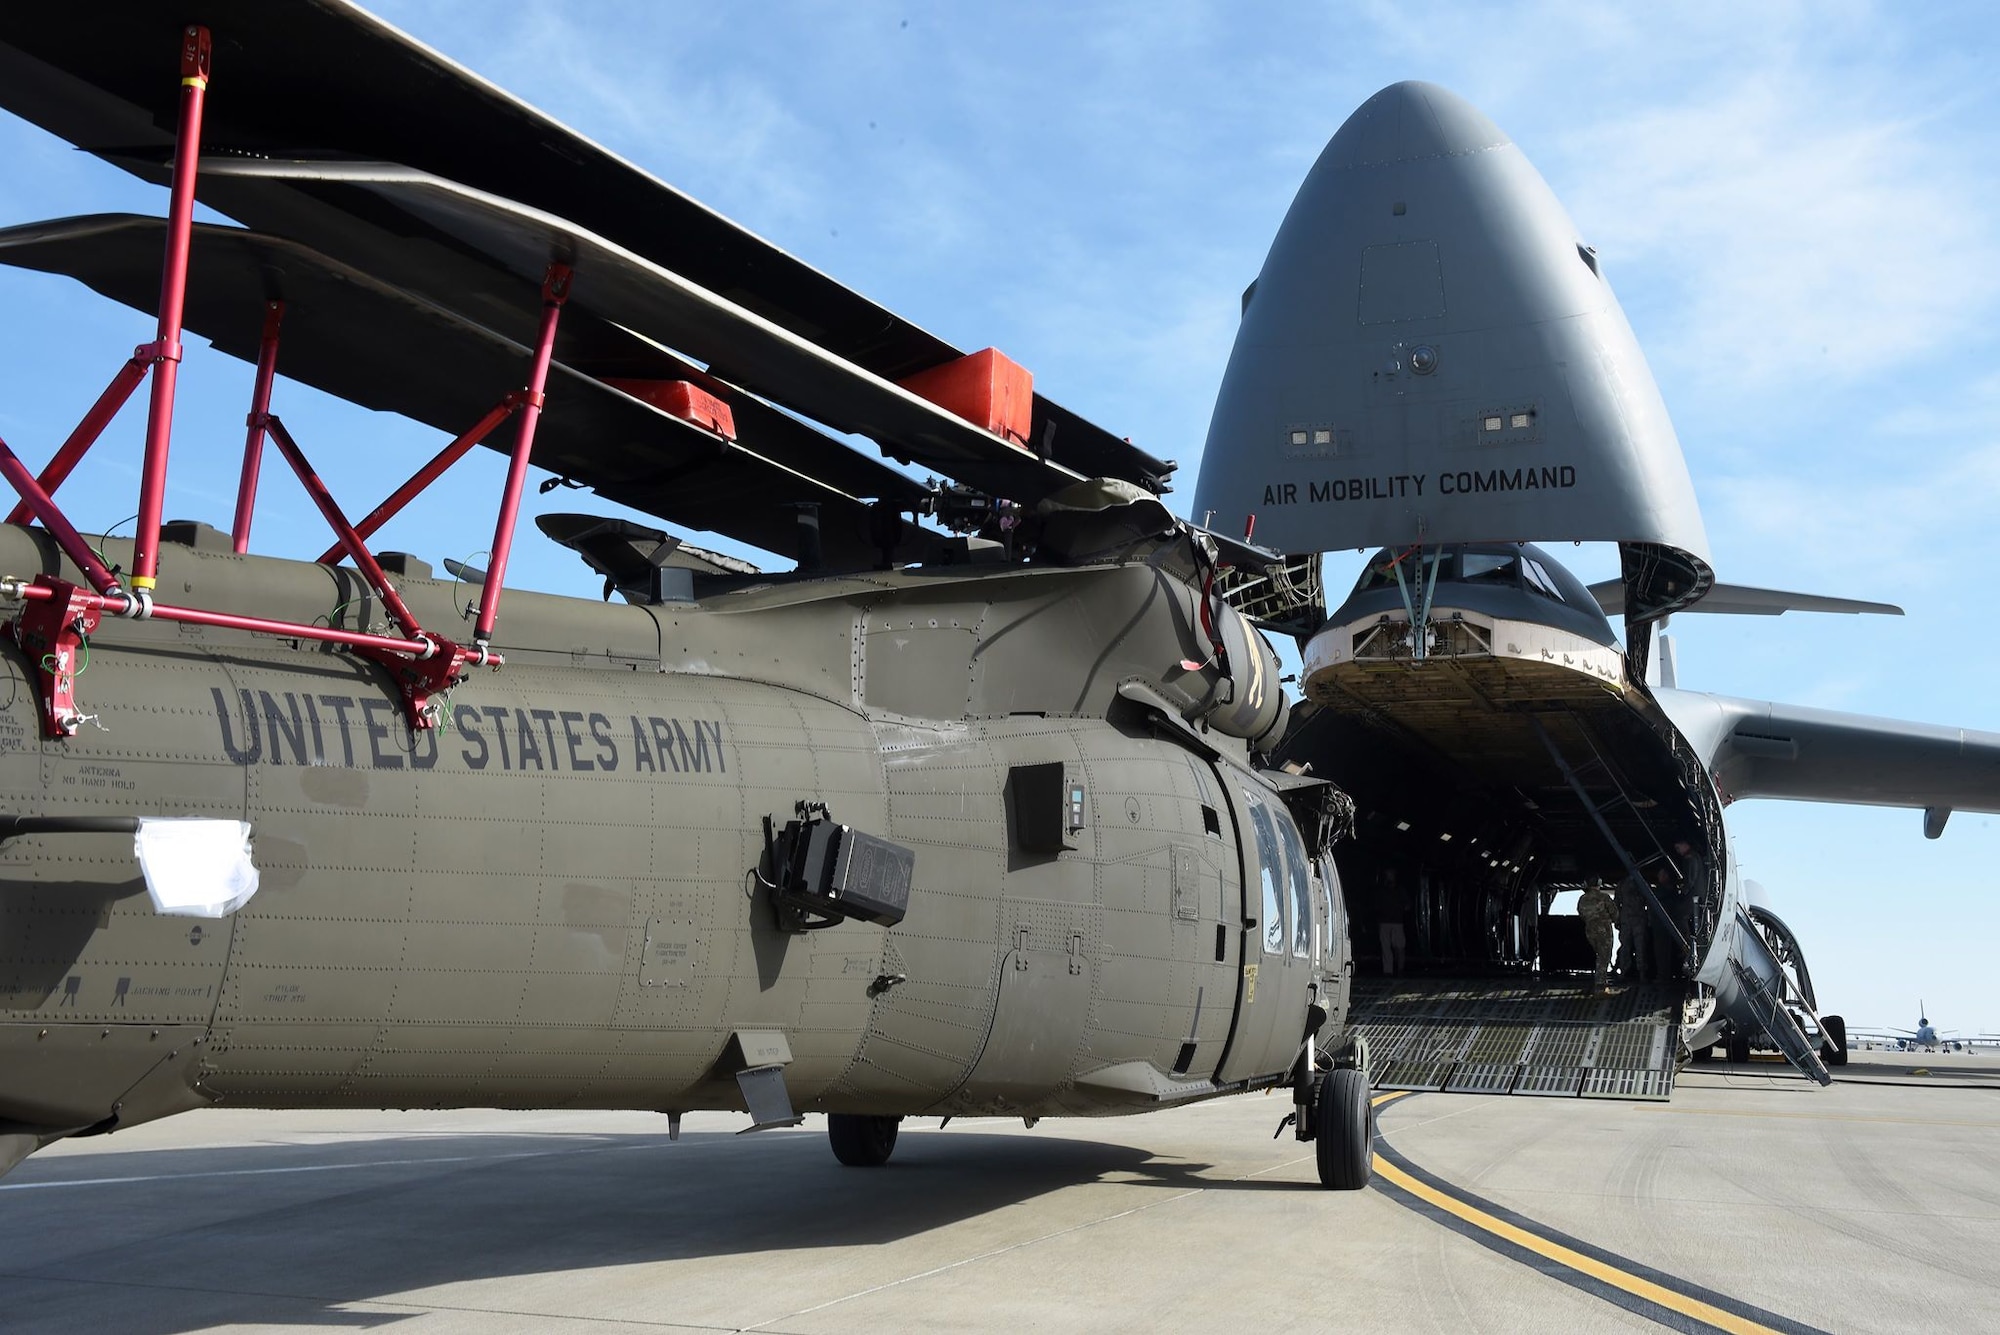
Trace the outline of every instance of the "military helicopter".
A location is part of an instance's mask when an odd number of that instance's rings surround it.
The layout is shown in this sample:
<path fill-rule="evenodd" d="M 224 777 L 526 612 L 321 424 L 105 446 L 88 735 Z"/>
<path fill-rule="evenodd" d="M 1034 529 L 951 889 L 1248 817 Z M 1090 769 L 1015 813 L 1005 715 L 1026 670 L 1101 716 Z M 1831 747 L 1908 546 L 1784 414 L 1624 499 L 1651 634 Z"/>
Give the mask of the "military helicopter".
<path fill-rule="evenodd" d="M 60 1137 L 100 1134 L 201 1105 L 611 1107 L 744 1110 L 754 1131 L 823 1113 L 843 1164 L 884 1164 L 907 1115 L 1114 1115 L 1284 1085 L 1328 1187 L 1358 1188 L 1370 1175 L 1366 1056 L 1344 1024 L 1351 960 L 1331 849 L 1349 808 L 1331 784 L 1268 763 L 1289 713 L 1271 646 L 1217 591 L 1218 574 L 1273 555 L 1173 518 L 1159 499 L 1173 468 L 1034 392 L 1030 373 L 992 350 L 968 355 L 869 302 L 348 4 L 204 0 L 174 9 L 133 2 L 23 15 L 0 39 L 8 109 L 171 191 L 168 218 L 84 217 L 6 229 L 0 254 L 158 315 L 158 330 L 39 472 L 0 447 L 0 471 L 23 498 L 0 536 L 11 632 L 0 656 L 0 1167 Z M 257 366 L 232 531 L 162 514 L 182 330 Z M 279 375 L 449 431 L 452 440 L 358 521 L 333 498 L 282 417 Z M 577 515 L 544 522 L 622 601 L 502 594 L 529 467 L 666 521 L 751 543 L 795 568 L 765 572 L 632 521 Z M 378 526 L 480 443 L 509 456 L 488 563 L 441 578 L 414 557 L 370 550 Z M 85 539 L 56 492 L 111 417 L 151 380 L 136 536 Z M 249 541 L 265 454 L 282 456 L 329 523 L 333 543 L 318 564 L 254 556 Z M 836 438 L 830 427 L 947 478 L 929 486 Z M 241 225 L 194 222 L 197 199 Z"/>

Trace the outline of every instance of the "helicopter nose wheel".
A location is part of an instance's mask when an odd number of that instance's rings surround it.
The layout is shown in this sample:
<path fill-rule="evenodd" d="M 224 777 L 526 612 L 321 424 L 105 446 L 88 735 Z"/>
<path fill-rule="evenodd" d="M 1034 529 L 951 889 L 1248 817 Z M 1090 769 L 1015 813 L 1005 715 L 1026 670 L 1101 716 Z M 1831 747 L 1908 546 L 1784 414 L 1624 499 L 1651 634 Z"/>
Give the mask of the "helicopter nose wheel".
<path fill-rule="evenodd" d="M 1368 1185 L 1372 1175 L 1373 1110 L 1370 1104 L 1368 1079 L 1361 1070 L 1342 1068 L 1328 1072 L 1321 1081 L 1313 1113 L 1317 1168 L 1322 1187 L 1338 1190 L 1357 1190 Z"/>
<path fill-rule="evenodd" d="M 835 1157 L 841 1164 L 851 1167 L 878 1167 L 887 1163 L 895 1147 L 901 1117 L 842 1114 L 828 1114 L 829 1141 Z"/>

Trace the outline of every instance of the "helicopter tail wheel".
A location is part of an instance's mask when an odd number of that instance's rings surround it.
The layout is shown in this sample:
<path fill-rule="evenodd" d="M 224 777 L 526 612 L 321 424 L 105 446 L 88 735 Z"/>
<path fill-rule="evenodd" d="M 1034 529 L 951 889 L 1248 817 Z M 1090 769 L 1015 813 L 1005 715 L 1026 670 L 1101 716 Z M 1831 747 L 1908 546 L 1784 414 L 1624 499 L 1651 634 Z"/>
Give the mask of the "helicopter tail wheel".
<path fill-rule="evenodd" d="M 828 1114 L 829 1141 L 834 1154 L 841 1164 L 851 1167 L 878 1167 L 888 1163 L 897 1140 L 900 1117 L 841 1114 Z"/>
<path fill-rule="evenodd" d="M 1373 1122 L 1367 1078 L 1359 1069 L 1343 1068 L 1328 1072 L 1321 1083 L 1314 1109 L 1316 1158 L 1319 1177 L 1323 1187 L 1338 1190 L 1356 1190 L 1368 1185 L 1372 1174 L 1372 1146 Z"/>
<path fill-rule="evenodd" d="M 1822 1040 L 1821 1055 L 1828 1066 L 1845 1066 L 1848 1062 L 1848 1051 L 1844 1021 L 1843 1017 L 1830 1015 L 1821 1017 Z"/>

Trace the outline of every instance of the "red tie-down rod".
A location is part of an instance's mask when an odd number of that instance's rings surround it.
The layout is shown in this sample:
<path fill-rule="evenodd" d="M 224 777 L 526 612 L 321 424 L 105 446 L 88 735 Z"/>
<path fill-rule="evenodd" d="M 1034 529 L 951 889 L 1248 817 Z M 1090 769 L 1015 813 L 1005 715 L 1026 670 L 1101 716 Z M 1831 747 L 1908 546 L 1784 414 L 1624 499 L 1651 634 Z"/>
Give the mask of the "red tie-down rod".
<path fill-rule="evenodd" d="M 351 559 L 382 601 L 401 636 L 166 605 L 155 601 L 165 480 L 192 235 L 192 215 L 203 109 L 211 70 L 212 41 L 207 29 L 193 24 L 183 31 L 180 54 L 181 94 L 156 340 L 137 349 L 38 477 L 0 440 L 0 473 L 21 497 L 6 522 L 38 519 L 91 586 L 91 591 L 57 576 L 0 580 L 0 595 L 26 604 L 8 628 L 38 663 L 45 731 L 55 737 L 73 736 L 82 720 L 72 690 L 79 651 L 104 615 L 161 619 L 336 644 L 385 665 L 404 696 L 408 721 L 415 730 L 436 727 L 441 710 L 433 699 L 464 681 L 472 667 L 505 662 L 490 642 L 563 302 L 572 280 L 568 267 L 552 264 L 543 287 L 543 318 L 527 387 L 508 395 L 356 526 L 347 520 L 280 419 L 269 411 L 284 308 L 282 301 L 267 302 L 232 538 L 235 551 L 246 551 L 264 440 L 274 441 L 339 538 L 321 560 Z M 493 556 L 471 649 L 422 628 L 367 547 L 366 538 L 517 409 L 523 413 L 496 524 Z M 53 500 L 56 491 L 149 372 L 154 374 L 142 469 L 139 518 L 129 590 L 94 552 Z"/>

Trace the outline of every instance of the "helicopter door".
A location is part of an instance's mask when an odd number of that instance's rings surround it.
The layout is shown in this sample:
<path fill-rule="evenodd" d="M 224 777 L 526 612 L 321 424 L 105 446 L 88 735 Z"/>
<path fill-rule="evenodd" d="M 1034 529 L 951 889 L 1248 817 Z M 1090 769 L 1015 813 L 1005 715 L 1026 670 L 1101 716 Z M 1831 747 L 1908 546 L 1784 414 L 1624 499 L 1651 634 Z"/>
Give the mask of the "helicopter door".
<path fill-rule="evenodd" d="M 1225 778 L 1209 761 L 1188 756 L 1191 783 L 1174 818 L 1178 830 L 1170 847 L 1171 1002 L 1182 1008 L 1185 1018 L 1175 1020 L 1177 1044 L 1171 1071 L 1178 1078 L 1214 1078 L 1226 1053 L 1236 1020 L 1243 952 L 1242 861 Z"/>

